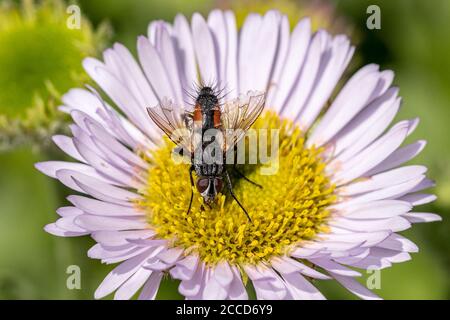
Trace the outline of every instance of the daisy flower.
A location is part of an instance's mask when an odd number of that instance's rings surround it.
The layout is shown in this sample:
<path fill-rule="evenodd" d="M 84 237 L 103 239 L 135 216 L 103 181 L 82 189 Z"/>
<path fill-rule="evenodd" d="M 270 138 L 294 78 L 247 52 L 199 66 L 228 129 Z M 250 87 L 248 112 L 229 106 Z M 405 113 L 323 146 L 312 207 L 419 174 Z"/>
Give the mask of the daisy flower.
<path fill-rule="evenodd" d="M 356 280 L 365 269 L 381 269 L 410 259 L 410 253 L 418 251 L 417 245 L 398 234 L 416 223 L 440 220 L 436 214 L 412 212 L 413 207 L 433 201 L 435 197 L 422 191 L 434 185 L 425 175 L 426 168 L 418 165 L 402 165 L 418 154 L 425 145 L 424 140 L 401 146 L 418 124 L 418 119 L 401 121 L 390 126 L 400 106 L 399 89 L 392 87 L 393 71 L 380 71 L 377 65 L 366 65 L 351 77 L 338 93 L 334 91 L 355 50 L 344 35 L 333 36 L 322 30 L 312 33 L 309 19 L 301 20 L 291 33 L 287 17 L 274 10 L 263 15 L 250 14 L 239 31 L 236 26 L 234 13 L 215 10 L 206 19 L 194 13 L 190 25 L 184 16 L 178 15 L 172 25 L 158 20 L 149 24 L 148 37 L 138 37 L 138 61 L 119 43 L 104 52 L 103 61 L 89 58 L 84 61 L 84 69 L 110 99 L 103 99 L 94 90 L 73 89 L 64 96 L 62 110 L 73 117 L 72 137 L 57 135 L 52 140 L 76 162 L 51 161 L 36 164 L 39 170 L 77 192 L 67 198 L 72 205 L 57 209 L 60 219 L 44 228 L 51 234 L 66 237 L 90 235 L 97 243 L 89 250 L 88 255 L 107 264 L 118 264 L 106 277 L 95 292 L 95 298 L 102 298 L 114 292 L 115 299 L 128 299 L 137 295 L 142 299 L 155 299 L 162 277 L 167 276 L 180 280 L 179 292 L 188 299 L 248 299 L 247 287 L 253 286 L 258 299 L 323 299 L 324 295 L 313 285 L 316 280 L 335 280 L 361 299 L 379 298 Z M 190 214 L 186 213 L 191 191 L 187 164 L 175 164 L 171 157 L 172 145 L 146 113 L 146 109 L 169 99 L 182 106 L 192 84 L 212 79 L 225 86 L 230 101 L 251 91 L 266 91 L 266 110 L 255 123 L 254 128 L 279 129 L 279 169 L 276 175 L 262 175 L 250 165 L 242 166 L 248 177 L 264 187 L 260 189 L 243 181 L 234 180 L 234 191 L 251 216 L 251 222 L 227 193 L 221 194 L 212 206 L 203 208 L 200 194 L 196 191 Z"/>

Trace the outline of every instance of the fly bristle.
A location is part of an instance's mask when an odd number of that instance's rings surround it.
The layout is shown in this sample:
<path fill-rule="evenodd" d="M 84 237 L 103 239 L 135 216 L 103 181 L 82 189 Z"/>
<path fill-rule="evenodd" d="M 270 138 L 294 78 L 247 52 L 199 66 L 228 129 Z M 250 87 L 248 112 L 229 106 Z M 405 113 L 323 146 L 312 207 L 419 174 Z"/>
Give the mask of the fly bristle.
<path fill-rule="evenodd" d="M 183 91 L 185 95 L 187 100 L 184 101 L 187 105 L 194 106 L 197 104 L 205 105 L 204 104 L 211 106 L 212 104 L 222 106 L 227 95 L 231 93 L 231 90 L 225 92 L 227 85 L 221 86 L 215 81 L 210 81 L 206 82 L 202 80 L 201 81 L 192 83 L 189 89 L 183 88 Z"/>

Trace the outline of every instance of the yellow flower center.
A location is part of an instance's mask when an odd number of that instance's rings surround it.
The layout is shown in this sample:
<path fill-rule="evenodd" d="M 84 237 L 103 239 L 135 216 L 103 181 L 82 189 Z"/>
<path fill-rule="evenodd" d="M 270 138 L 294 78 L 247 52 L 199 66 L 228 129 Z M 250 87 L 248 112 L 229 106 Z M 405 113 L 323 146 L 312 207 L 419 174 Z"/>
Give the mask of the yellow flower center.
<path fill-rule="evenodd" d="M 294 246 L 305 240 L 310 240 L 319 232 L 326 231 L 326 220 L 329 215 L 327 208 L 335 199 L 334 187 L 324 172 L 325 165 L 320 156 L 322 150 L 314 147 L 306 148 L 304 136 L 298 127 L 286 120 L 282 120 L 274 113 L 267 112 L 258 119 L 253 128 L 279 129 L 279 171 L 273 175 L 260 175 L 260 165 L 240 165 L 239 169 L 251 180 L 261 185 L 262 189 L 242 179 L 233 178 L 233 190 L 239 200 L 248 212 L 252 220 L 250 221 L 225 187 L 223 193 L 218 195 L 211 207 L 204 205 L 202 196 L 195 189 L 191 212 L 187 214 L 191 192 L 191 186 L 189 176 L 189 164 L 176 164 L 171 157 L 173 144 L 169 143 L 154 152 L 149 171 L 147 189 L 142 191 L 145 199 L 138 203 L 139 208 L 147 213 L 148 221 L 155 229 L 159 237 L 170 240 L 171 245 L 183 248 L 187 251 L 197 253 L 204 262 L 212 264 L 225 260 L 232 264 L 256 264 L 287 253 Z"/>

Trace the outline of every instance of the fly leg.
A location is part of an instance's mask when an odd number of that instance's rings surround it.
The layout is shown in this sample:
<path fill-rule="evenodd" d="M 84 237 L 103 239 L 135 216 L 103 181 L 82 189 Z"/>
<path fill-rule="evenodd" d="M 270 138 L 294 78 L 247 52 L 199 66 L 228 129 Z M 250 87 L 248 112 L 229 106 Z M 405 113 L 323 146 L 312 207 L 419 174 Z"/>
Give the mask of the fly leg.
<path fill-rule="evenodd" d="M 193 200 L 194 193 L 193 190 L 194 186 L 194 182 L 193 178 L 192 173 L 194 170 L 194 166 L 191 166 L 189 170 L 190 179 L 191 187 L 191 194 L 190 201 L 187 213 L 188 215 L 190 212 Z"/>
<path fill-rule="evenodd" d="M 245 176 L 242 172 L 238 170 L 237 165 L 237 150 L 235 145 L 233 152 L 234 152 L 234 154 L 233 171 L 236 175 L 250 183 L 260 188 L 260 189 L 264 188 L 262 186 L 256 183 Z"/>
<path fill-rule="evenodd" d="M 233 198 L 238 204 L 242 210 L 243 210 L 247 217 L 250 222 L 252 222 L 252 221 L 247 211 L 246 210 L 239 201 L 235 195 L 233 191 L 233 189 L 230 177 L 227 171 L 225 171 L 225 174 L 229 191 L 230 191 L 230 193 Z"/>
<path fill-rule="evenodd" d="M 233 168 L 234 171 L 237 175 L 245 180 L 250 183 L 256 186 L 261 189 L 263 189 L 263 187 L 259 184 L 253 181 L 246 177 L 243 173 L 238 170 L 236 165 L 234 165 Z"/>

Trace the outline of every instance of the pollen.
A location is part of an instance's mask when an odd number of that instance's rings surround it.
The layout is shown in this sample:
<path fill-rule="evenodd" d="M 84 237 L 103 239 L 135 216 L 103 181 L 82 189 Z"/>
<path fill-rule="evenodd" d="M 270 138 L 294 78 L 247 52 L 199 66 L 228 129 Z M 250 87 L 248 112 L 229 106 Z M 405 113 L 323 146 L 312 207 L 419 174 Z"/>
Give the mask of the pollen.
<path fill-rule="evenodd" d="M 327 232 L 327 219 L 330 214 L 328 208 L 335 200 L 334 187 L 325 173 L 325 164 L 321 156 L 323 149 L 305 146 L 305 136 L 298 127 L 288 120 L 281 120 L 275 113 L 265 112 L 251 128 L 256 129 L 279 130 L 278 169 L 275 174 L 263 175 L 259 169 L 267 164 L 244 164 L 237 167 L 249 179 L 262 186 L 260 188 L 237 176 L 232 179 L 234 193 L 251 216 L 251 222 L 225 187 L 223 193 L 218 195 L 215 202 L 210 206 L 203 204 L 203 197 L 194 189 L 194 195 L 191 211 L 187 214 L 191 193 L 191 185 L 189 175 L 189 165 L 174 162 L 171 156 L 174 145 L 170 143 L 154 151 L 151 158 L 146 189 L 141 191 L 144 199 L 135 204 L 139 210 L 145 211 L 149 224 L 153 227 L 160 238 L 167 239 L 172 246 L 181 247 L 188 253 L 196 253 L 206 264 L 215 264 L 223 260 L 233 265 L 254 264 L 267 261 L 274 257 L 286 254 L 301 242 L 314 239 L 318 232 Z"/>

